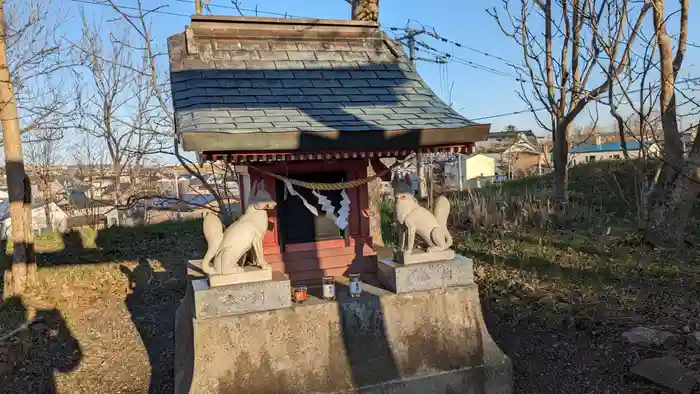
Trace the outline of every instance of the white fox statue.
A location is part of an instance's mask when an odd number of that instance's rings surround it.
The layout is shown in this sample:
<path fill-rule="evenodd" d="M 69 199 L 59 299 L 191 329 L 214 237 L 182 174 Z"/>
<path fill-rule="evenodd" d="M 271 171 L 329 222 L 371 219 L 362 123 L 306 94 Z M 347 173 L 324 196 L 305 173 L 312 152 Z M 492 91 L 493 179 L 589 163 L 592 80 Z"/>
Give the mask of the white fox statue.
<path fill-rule="evenodd" d="M 262 241 L 268 227 L 268 219 L 267 210 L 273 209 L 276 205 L 269 194 L 265 191 L 262 183 L 255 182 L 251 190 L 253 194 L 243 215 L 224 231 L 221 221 L 217 215 L 205 215 L 203 222 L 203 230 L 208 248 L 202 262 L 202 270 L 208 274 L 228 274 L 242 272 L 248 252 L 252 250 L 252 264 L 261 268 L 266 268 L 268 263 L 264 260 Z"/>
<path fill-rule="evenodd" d="M 398 250 L 406 254 L 411 254 L 413 250 L 415 241 L 415 235 L 418 234 L 428 246 L 427 252 L 437 252 L 447 250 L 452 246 L 453 240 L 447 228 L 447 220 L 450 210 L 449 200 L 443 196 L 438 197 L 435 202 L 433 213 L 419 205 L 414 195 L 411 179 L 407 176 L 403 181 L 396 177 L 392 180 L 395 201 L 394 210 L 398 239 Z"/>

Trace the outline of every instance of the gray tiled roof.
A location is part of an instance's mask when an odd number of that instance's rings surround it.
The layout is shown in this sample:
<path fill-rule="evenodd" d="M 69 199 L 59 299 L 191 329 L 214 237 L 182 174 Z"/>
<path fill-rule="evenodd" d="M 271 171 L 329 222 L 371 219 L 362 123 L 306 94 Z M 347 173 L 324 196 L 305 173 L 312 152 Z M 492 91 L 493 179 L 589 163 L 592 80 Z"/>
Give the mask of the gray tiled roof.
<path fill-rule="evenodd" d="M 348 34 L 330 38 L 305 37 L 301 36 L 269 38 L 264 34 L 259 37 L 237 37 L 234 28 L 226 38 L 195 27 L 169 39 L 172 91 L 178 130 L 185 133 L 200 132 L 246 133 L 298 131 L 378 131 L 412 129 L 461 128 L 473 124 L 450 108 L 438 98 L 411 66 L 402 49 L 376 28 L 368 34 Z"/>

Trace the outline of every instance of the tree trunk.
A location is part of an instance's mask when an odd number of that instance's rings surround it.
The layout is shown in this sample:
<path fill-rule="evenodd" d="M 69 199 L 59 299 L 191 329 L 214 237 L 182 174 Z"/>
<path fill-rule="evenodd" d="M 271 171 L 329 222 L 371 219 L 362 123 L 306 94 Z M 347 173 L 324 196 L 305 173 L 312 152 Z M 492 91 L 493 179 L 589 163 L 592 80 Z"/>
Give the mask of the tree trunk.
<path fill-rule="evenodd" d="M 381 192 L 379 184 L 380 180 L 377 178 L 367 184 L 368 195 L 370 230 L 370 234 L 372 237 L 373 244 L 380 246 L 384 246 L 384 241 L 382 236 L 381 219 Z M 368 165 L 367 170 L 367 176 L 370 177 L 376 175 L 372 165 Z"/>
<path fill-rule="evenodd" d="M 8 67 L 5 45 L 4 14 L 4 1 L 0 0 L 0 119 L 2 123 L 6 173 L 10 206 L 10 217 L 12 224 L 13 259 L 11 271 L 6 272 L 4 280 L 4 288 L 5 296 L 13 294 L 21 294 L 34 282 L 36 270 L 35 262 L 33 258 L 33 234 L 31 230 L 31 190 L 29 181 L 24 168 L 21 140 L 17 109 L 12 81 Z"/>
<path fill-rule="evenodd" d="M 671 188 L 655 206 L 649 215 L 646 232 L 646 241 L 654 245 L 668 247 L 683 246 L 686 227 L 696 200 L 700 194 L 700 132 L 695 138 L 687 159 L 680 171 L 673 171 L 673 178 L 667 183 Z"/>
<path fill-rule="evenodd" d="M 554 185 L 553 198 L 558 201 L 563 202 L 567 201 L 568 195 L 568 134 L 570 123 L 567 123 L 560 121 L 557 126 L 553 135 L 553 153 L 554 175 Z"/>
<path fill-rule="evenodd" d="M 676 61 L 674 58 L 672 45 L 666 27 L 666 19 L 664 11 L 664 1 L 655 1 L 654 5 L 653 18 L 657 43 L 659 54 L 660 63 L 659 67 L 661 83 L 659 101 L 661 116 L 661 120 L 664 136 L 664 153 L 669 166 L 666 166 L 674 173 L 680 171 L 683 166 L 683 147 L 677 121 L 675 87 L 675 79 L 677 71 L 674 65 Z M 676 65 L 680 68 L 680 64 Z"/>
<path fill-rule="evenodd" d="M 648 224 L 646 238 L 647 242 L 657 246 L 672 247 L 683 246 L 685 230 L 695 202 L 700 192 L 700 178 L 696 175 L 700 168 L 696 162 L 687 162 L 682 173 L 677 173 L 672 185 L 672 190 L 655 207 L 650 214 Z"/>
<path fill-rule="evenodd" d="M 115 206 L 117 210 L 116 214 L 117 223 L 117 227 L 122 226 L 121 219 L 121 212 L 119 209 L 121 205 L 121 187 L 120 189 L 121 183 L 121 177 L 122 167 L 118 160 L 121 160 L 121 158 L 117 159 L 112 158 L 115 162 L 114 167 L 113 165 L 113 170 L 115 174 L 115 197 L 114 195 Z"/>
<path fill-rule="evenodd" d="M 50 186 L 44 179 L 43 181 L 40 177 L 39 181 L 41 185 L 41 193 L 43 198 L 44 208 L 44 212 L 46 220 L 46 227 L 49 232 L 53 232 L 52 212 L 51 211 L 50 203 L 52 199 L 51 196 Z"/>
<path fill-rule="evenodd" d="M 44 204 L 44 211 L 46 219 L 46 227 L 48 232 L 53 232 L 53 226 L 51 210 L 50 203 L 48 203 L 45 199 Z"/>

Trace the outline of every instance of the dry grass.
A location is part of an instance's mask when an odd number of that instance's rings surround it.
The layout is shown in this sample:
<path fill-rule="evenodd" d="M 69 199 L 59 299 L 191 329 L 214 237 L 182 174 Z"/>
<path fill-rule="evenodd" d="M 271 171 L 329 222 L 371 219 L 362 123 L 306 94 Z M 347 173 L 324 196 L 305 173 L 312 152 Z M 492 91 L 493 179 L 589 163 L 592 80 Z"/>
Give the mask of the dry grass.
<path fill-rule="evenodd" d="M 629 367 L 645 357 L 672 353 L 691 369 L 700 370 L 700 357 L 681 343 L 669 349 L 653 349 L 620 343 L 620 332 L 638 326 L 659 326 L 678 333 L 700 330 L 698 254 L 691 250 L 680 253 L 646 250 L 640 245 L 631 187 L 623 183 L 617 187 L 611 174 L 626 180 L 625 169 L 597 165 L 572 172 L 572 200 L 564 212 L 555 212 L 547 200 L 548 179 L 528 179 L 470 195 L 454 196 L 452 224 L 458 250 L 473 257 L 489 331 L 514 363 L 516 393 L 539 393 L 657 392 L 654 388 L 628 378 Z M 134 230 L 114 229 L 64 238 L 46 237 L 38 240 L 40 255 L 39 285 L 23 300 L 7 300 L 0 309 L 0 337 L 35 316 L 46 316 L 44 324 L 34 325 L 11 340 L 0 343 L 0 392 L 33 392 L 88 393 L 172 393 L 174 312 L 184 291 L 184 261 L 202 254 L 204 246 L 200 222 L 164 223 Z"/>
<path fill-rule="evenodd" d="M 6 299 L 0 312 L 0 336 L 40 313 L 53 323 L 34 325 L 11 339 L 0 344 L 0 360 L 7 361 L 0 368 L 0 392 L 25 393 L 33 392 L 86 393 L 172 393 L 173 343 L 174 314 L 185 287 L 184 261 L 200 254 L 204 245 L 200 235 L 201 221 L 162 224 L 138 229 L 109 229 L 76 242 L 75 237 L 42 237 L 36 240 L 39 259 L 38 284 L 22 299 Z"/>
<path fill-rule="evenodd" d="M 700 370 L 700 356 L 682 341 L 670 349 L 656 349 L 622 343 L 620 335 L 624 330 L 640 326 L 657 327 L 676 333 L 682 338 L 685 333 L 700 330 L 700 303 L 695 302 L 700 295 L 700 254 L 695 250 L 674 251 L 650 250 L 642 245 L 635 209 L 633 187 L 616 183 L 614 179 L 631 179 L 624 175 L 626 167 L 611 167 L 607 164 L 578 168 L 572 179 L 573 197 L 564 212 L 554 209 L 547 199 L 548 179 L 525 180 L 501 187 L 455 197 L 452 224 L 458 240 L 458 249 L 474 258 L 485 313 L 491 334 L 514 362 L 516 392 L 543 393 L 658 392 L 658 388 L 634 380 L 628 375 L 629 368 L 644 358 L 672 354 L 693 371 Z"/>

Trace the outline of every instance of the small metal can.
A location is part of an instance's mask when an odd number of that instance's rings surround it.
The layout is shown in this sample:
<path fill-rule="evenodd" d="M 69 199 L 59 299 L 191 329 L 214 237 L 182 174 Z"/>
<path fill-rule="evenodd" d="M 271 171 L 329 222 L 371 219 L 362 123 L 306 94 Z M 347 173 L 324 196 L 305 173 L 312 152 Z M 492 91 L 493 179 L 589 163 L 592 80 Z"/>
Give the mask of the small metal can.
<path fill-rule="evenodd" d="M 300 287 L 295 287 L 293 290 L 292 298 L 294 302 L 298 303 L 302 303 L 308 299 L 308 294 L 307 287 L 303 286 L 298 286 Z"/>
<path fill-rule="evenodd" d="M 333 277 L 329 276 L 322 277 L 323 295 L 323 300 L 336 300 L 335 286 L 335 282 Z"/>
<path fill-rule="evenodd" d="M 361 286 L 360 275 L 359 273 L 349 274 L 349 292 L 351 297 L 360 297 L 362 291 Z"/>

